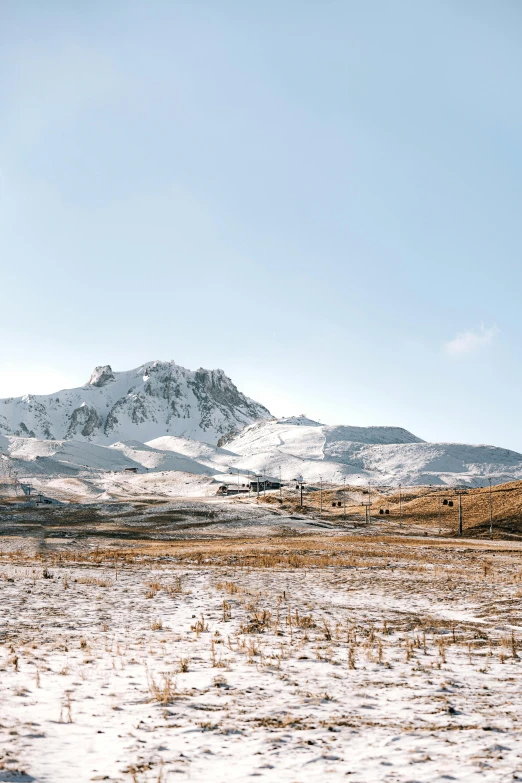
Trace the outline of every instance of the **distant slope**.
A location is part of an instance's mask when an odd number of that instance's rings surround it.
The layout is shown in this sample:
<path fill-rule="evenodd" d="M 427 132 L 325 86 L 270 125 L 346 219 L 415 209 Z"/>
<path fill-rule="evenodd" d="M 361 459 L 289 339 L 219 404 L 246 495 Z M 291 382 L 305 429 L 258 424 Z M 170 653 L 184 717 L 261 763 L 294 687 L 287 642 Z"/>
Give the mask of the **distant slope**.
<path fill-rule="evenodd" d="M 252 422 L 272 417 L 266 408 L 242 394 L 222 370 L 204 370 L 190 371 L 171 362 L 154 361 L 127 372 L 113 372 L 110 366 L 96 367 L 87 385 L 47 395 L 28 395 L 0 400 L 0 434 L 51 440 L 83 440 L 106 444 L 133 439 L 145 442 L 154 438 L 167 435 L 182 436 L 214 444 L 222 437 L 237 433 Z"/>
<path fill-rule="evenodd" d="M 493 538 L 522 537 L 522 480 L 493 486 L 490 497 L 489 487 L 469 489 L 462 497 L 463 528 L 465 537 L 476 536 L 490 538 L 490 509 L 491 507 L 492 534 Z M 438 531 L 439 521 L 444 534 L 457 535 L 459 527 L 458 505 L 454 496 L 438 489 L 421 488 L 403 491 L 400 498 L 398 492 L 375 495 L 374 502 L 375 513 L 381 505 L 389 509 L 389 520 L 397 522 L 400 513 L 404 525 L 409 528 L 413 526 Z M 442 504 L 442 499 L 451 499 L 454 503 L 453 507 Z"/>
<path fill-rule="evenodd" d="M 126 468 L 139 467 L 137 463 L 120 452 L 98 445 L 83 442 L 62 440 L 58 441 L 47 441 L 28 438 L 10 437 L 0 444 L 0 452 L 9 455 L 12 460 L 12 466 L 21 476 L 70 474 L 76 474 L 83 471 L 122 471 Z"/>
<path fill-rule="evenodd" d="M 136 441 L 127 441 L 127 442 L 113 444 L 110 448 L 123 454 L 135 463 L 150 471 L 181 471 L 186 473 L 212 475 L 213 471 L 207 466 L 179 452 L 156 449 L 148 445 L 142 444 Z"/>
<path fill-rule="evenodd" d="M 307 482 L 318 482 L 321 478 L 326 482 L 362 484 L 369 481 L 384 485 L 465 484 L 474 485 L 485 483 L 490 476 L 495 484 L 522 478 L 522 455 L 516 452 L 491 446 L 438 443 L 427 443 L 404 429 L 391 427 L 352 427 L 323 425 L 307 420 L 303 423 L 296 419 L 282 419 L 255 423 L 227 443 L 227 449 L 240 455 L 233 463 L 235 467 L 289 480 L 301 474 Z"/>
<path fill-rule="evenodd" d="M 173 436 L 164 436 L 147 442 L 147 446 L 168 452 L 174 452 L 179 453 L 197 460 L 202 463 L 212 465 L 229 465 L 238 454 L 225 448 L 214 446 L 210 446 L 209 444 L 185 438 Z"/>

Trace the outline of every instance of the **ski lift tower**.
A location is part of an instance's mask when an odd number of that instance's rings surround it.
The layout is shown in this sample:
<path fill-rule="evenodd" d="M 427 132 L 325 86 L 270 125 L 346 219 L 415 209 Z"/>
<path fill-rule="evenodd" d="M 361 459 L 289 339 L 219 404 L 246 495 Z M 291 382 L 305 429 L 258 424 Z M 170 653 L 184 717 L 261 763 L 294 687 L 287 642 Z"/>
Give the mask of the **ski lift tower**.
<path fill-rule="evenodd" d="M 302 509 L 303 501 L 303 489 L 304 479 L 303 477 L 300 473 L 294 480 L 298 486 L 298 488 L 300 491 L 300 505 Z"/>
<path fill-rule="evenodd" d="M 22 494 L 23 489 L 18 479 L 17 473 L 14 467 L 13 462 L 10 456 L 6 454 L 0 454 L 0 484 L 1 488 L 0 493 L 7 496 L 7 488 L 9 488 L 9 492 L 15 495 Z"/>

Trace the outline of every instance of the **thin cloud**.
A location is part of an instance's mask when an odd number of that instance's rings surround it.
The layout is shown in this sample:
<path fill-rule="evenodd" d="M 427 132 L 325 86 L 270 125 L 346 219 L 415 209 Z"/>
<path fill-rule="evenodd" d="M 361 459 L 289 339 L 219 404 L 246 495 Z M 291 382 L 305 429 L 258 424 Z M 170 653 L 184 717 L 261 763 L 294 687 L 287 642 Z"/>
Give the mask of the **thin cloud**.
<path fill-rule="evenodd" d="M 458 334 L 451 340 L 444 345 L 445 352 L 453 356 L 457 356 L 474 353 L 484 347 L 492 344 L 499 330 L 497 326 L 493 326 L 487 329 L 482 323 L 479 329 L 475 331 L 469 330 Z"/>

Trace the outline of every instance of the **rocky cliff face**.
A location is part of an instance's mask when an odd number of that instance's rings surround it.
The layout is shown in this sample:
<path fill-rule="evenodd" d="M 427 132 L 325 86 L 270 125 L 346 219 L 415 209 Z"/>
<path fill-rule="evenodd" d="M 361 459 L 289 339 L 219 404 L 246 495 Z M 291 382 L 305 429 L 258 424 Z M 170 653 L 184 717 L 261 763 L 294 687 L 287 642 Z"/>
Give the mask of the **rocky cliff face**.
<path fill-rule="evenodd" d="M 240 432 L 245 426 L 259 420 L 272 418 L 269 411 L 261 405 L 242 394 L 222 370 L 204 370 L 190 371 L 171 362 L 154 361 L 127 372 L 114 372 L 109 365 L 96 367 L 85 386 L 48 395 L 27 395 L 23 397 L 0 400 L 0 434 L 45 439 L 64 439 L 85 440 L 107 444 L 130 439 L 144 441 L 165 435 L 175 435 L 188 437 L 214 444 L 222 437 Z"/>

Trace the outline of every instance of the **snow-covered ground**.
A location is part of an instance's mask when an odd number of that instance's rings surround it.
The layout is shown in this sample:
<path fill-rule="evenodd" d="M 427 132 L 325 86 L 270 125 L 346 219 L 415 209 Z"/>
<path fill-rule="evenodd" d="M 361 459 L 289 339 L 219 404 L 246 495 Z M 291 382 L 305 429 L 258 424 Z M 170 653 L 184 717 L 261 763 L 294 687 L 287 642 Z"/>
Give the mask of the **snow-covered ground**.
<path fill-rule="evenodd" d="M 185 780 L 226 783 L 257 777 L 269 781 L 394 781 L 522 781 L 521 665 L 520 551 L 516 545 L 370 539 L 295 536 L 258 541 L 192 542 L 120 550 L 117 542 L 105 549 L 54 542 L 52 549 L 36 550 L 24 539 L 2 539 L 0 563 L 0 781 L 64 783 L 100 780 L 145 783 Z"/>

